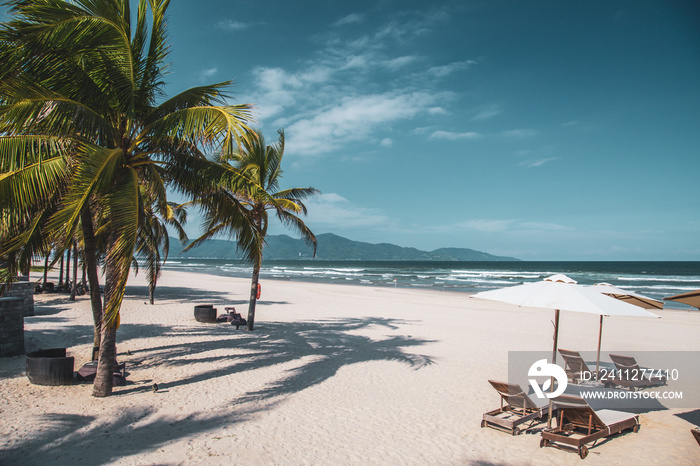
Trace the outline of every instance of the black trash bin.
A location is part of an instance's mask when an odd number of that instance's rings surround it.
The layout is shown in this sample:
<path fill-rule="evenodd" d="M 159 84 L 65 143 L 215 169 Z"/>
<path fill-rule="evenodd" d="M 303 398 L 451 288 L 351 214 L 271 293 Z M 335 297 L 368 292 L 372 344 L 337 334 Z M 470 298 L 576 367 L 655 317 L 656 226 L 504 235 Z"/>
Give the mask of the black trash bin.
<path fill-rule="evenodd" d="M 198 305 L 194 307 L 194 316 L 196 321 L 204 323 L 217 323 L 217 309 L 210 305 Z"/>
<path fill-rule="evenodd" d="M 71 385 L 73 382 L 74 357 L 66 357 L 66 348 L 54 348 L 52 349 L 44 349 L 28 353 L 26 357 L 26 374 L 31 383 L 39 385 L 57 386 L 58 385 Z"/>

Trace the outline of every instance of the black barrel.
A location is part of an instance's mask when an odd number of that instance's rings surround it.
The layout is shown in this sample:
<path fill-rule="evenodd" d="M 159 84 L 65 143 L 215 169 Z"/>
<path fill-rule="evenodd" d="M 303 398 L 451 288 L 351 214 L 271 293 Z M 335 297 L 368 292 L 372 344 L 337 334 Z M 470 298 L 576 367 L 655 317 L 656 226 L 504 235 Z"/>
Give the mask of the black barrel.
<path fill-rule="evenodd" d="M 217 309 L 212 306 L 214 305 L 198 305 L 194 307 L 194 316 L 196 321 L 204 323 L 217 323 Z"/>
<path fill-rule="evenodd" d="M 66 357 L 66 348 L 54 348 L 52 349 L 39 350 L 27 354 L 26 359 L 26 373 L 31 383 L 39 385 L 47 385 L 51 386 L 62 385 L 71 385 L 73 382 L 74 357 Z"/>

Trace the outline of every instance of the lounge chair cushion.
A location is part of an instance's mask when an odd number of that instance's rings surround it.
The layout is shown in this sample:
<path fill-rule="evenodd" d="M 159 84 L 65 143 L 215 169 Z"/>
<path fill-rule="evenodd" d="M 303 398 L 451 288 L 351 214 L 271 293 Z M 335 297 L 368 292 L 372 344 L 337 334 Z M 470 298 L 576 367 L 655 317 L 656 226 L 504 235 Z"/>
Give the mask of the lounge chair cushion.
<path fill-rule="evenodd" d="M 595 412 L 600 420 L 607 426 L 620 422 L 628 420 L 636 417 L 636 415 L 630 413 L 619 411 L 606 409 L 596 410 Z"/>
<path fill-rule="evenodd" d="M 535 396 L 531 396 L 530 399 L 537 407 L 541 409 L 549 406 L 550 400 L 547 398 L 542 399 Z"/>

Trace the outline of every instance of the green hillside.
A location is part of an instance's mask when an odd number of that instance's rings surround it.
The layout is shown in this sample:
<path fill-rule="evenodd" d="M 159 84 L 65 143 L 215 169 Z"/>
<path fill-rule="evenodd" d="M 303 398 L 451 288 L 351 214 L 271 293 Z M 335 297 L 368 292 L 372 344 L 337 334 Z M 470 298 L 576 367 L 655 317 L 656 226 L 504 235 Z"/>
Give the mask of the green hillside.
<path fill-rule="evenodd" d="M 376 244 L 355 241 L 329 233 L 317 235 L 318 245 L 316 259 L 320 260 L 397 261 L 517 261 L 517 258 L 496 256 L 483 252 L 465 248 L 442 248 L 431 252 L 384 243 Z M 292 238 L 286 235 L 274 235 L 268 236 L 264 254 L 266 260 L 312 260 L 312 250 L 302 240 Z M 183 248 L 177 239 L 170 238 L 170 258 L 182 257 L 238 260 L 241 256 L 237 250 L 235 242 L 224 240 L 212 240 L 207 242 L 183 255 L 180 254 Z"/>

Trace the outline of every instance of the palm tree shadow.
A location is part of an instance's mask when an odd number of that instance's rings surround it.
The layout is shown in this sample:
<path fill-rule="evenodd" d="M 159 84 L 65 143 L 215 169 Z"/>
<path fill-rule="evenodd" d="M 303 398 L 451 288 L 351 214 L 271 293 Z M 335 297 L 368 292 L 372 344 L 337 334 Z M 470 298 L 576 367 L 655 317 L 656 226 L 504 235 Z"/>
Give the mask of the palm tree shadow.
<path fill-rule="evenodd" d="M 192 303 L 193 306 L 197 304 L 211 304 L 215 306 L 238 305 L 248 305 L 249 301 L 246 293 L 234 300 L 231 296 L 241 295 L 237 293 L 217 292 L 185 287 L 179 287 L 157 286 L 155 294 L 155 302 L 164 301 L 174 301 L 180 303 Z M 149 291 L 147 286 L 131 285 L 126 288 L 125 297 L 148 300 L 149 296 Z M 264 306 L 286 304 L 289 302 L 283 301 L 278 301 L 258 300 L 256 304 Z"/>
<path fill-rule="evenodd" d="M 295 368 L 282 373 L 278 380 L 266 386 L 230 400 L 221 399 L 222 406 L 236 406 L 235 410 L 226 409 L 213 413 L 196 412 L 180 417 L 158 415 L 153 408 L 125 409 L 118 417 L 106 418 L 68 414 L 45 414 L 40 422 L 41 431 L 25 432 L 20 440 L 6 443 L 1 464 L 46 464 L 50 463 L 101 464 L 117 461 L 133 455 L 163 450 L 168 443 L 209 432 L 212 440 L 233 435 L 235 425 L 251 418 L 256 413 L 275 409 L 280 397 L 300 392 L 331 378 L 343 367 L 357 363 L 373 361 L 395 361 L 418 370 L 435 362 L 431 357 L 410 352 L 405 348 L 415 348 L 433 341 L 402 335 L 373 340 L 361 332 L 378 327 L 393 331 L 410 322 L 405 320 L 373 318 L 352 318 L 320 321 L 285 323 L 261 323 L 255 332 L 237 331 L 230 326 L 206 326 L 181 329 L 185 333 L 199 332 L 202 336 L 220 332 L 231 337 L 218 340 L 147 348 L 134 351 L 130 358 L 132 363 L 156 360 L 155 365 L 163 363 L 167 358 L 168 364 L 185 365 L 216 359 L 220 362 L 221 357 L 212 358 L 204 355 L 214 349 L 230 349 L 232 354 L 227 357 L 225 367 L 160 385 L 159 392 L 180 385 L 209 382 L 215 378 L 291 362 L 305 361 Z M 141 380 L 130 386 L 115 389 L 114 396 L 155 396 Z M 150 332 L 165 333 L 167 327 L 151 326 Z"/>
<path fill-rule="evenodd" d="M 168 345 L 141 350 L 137 364 L 154 364 L 146 361 L 167 361 L 171 365 L 217 362 L 217 368 L 189 377 L 163 384 L 162 388 L 204 383 L 215 378 L 281 364 L 304 360 L 309 361 L 287 372 L 286 376 L 268 386 L 247 394 L 235 402 L 273 398 L 298 392 L 327 380 L 343 367 L 357 363 L 375 361 L 395 361 L 418 369 L 434 363 L 432 357 L 408 352 L 406 348 L 422 346 L 433 341 L 406 336 L 392 336 L 378 341 L 356 332 L 375 326 L 395 330 L 409 321 L 394 319 L 368 318 L 352 318 L 321 321 L 259 324 L 255 332 L 237 331 L 230 326 L 224 325 L 200 330 L 204 332 L 225 332 L 235 337 L 209 341 L 197 342 L 185 345 Z M 235 354 L 225 357 L 226 364 L 221 365 L 222 357 L 204 355 L 214 350 L 228 350 Z M 125 395 L 143 390 L 142 386 L 117 391 L 116 395 Z"/>
<path fill-rule="evenodd" d="M 171 300 L 179 302 L 193 302 L 195 305 L 198 302 L 209 304 L 221 304 L 230 301 L 231 293 L 224 293 L 185 287 L 180 287 L 158 286 L 155 292 L 155 298 L 156 302 L 164 300 Z M 148 286 L 128 285 L 125 291 L 125 297 L 133 297 L 141 299 L 148 299 L 149 295 L 149 291 Z"/>
<path fill-rule="evenodd" d="M 700 409 L 697 409 L 686 412 L 674 414 L 678 417 L 687 421 L 688 422 L 700 427 Z"/>
<path fill-rule="evenodd" d="M 66 414 L 42 414 L 40 421 L 42 428 L 39 432 L 34 432 L 4 449 L 0 464 L 44 465 L 49 464 L 68 464 L 81 465 L 104 464 L 123 461 L 125 457 L 157 451 L 165 452 L 166 445 L 177 439 L 187 438 L 203 432 L 225 432 L 235 424 L 249 418 L 254 413 L 254 409 L 238 409 L 236 413 L 203 416 L 195 414 L 179 418 L 171 416 L 158 416 L 153 408 L 139 409 L 131 408 L 121 413 L 119 417 L 105 419 L 93 416 Z"/>
<path fill-rule="evenodd" d="M 270 353 L 271 357 L 262 357 L 237 367 L 246 371 L 248 366 L 261 362 L 266 363 L 274 363 L 277 358 L 271 355 L 284 354 L 292 360 L 311 357 L 311 361 L 293 369 L 287 370 L 287 376 L 261 389 L 249 393 L 242 397 L 240 401 L 267 399 L 296 393 L 321 383 L 333 376 L 343 367 L 358 363 L 377 361 L 392 361 L 405 364 L 417 370 L 435 363 L 430 356 L 409 352 L 405 349 L 435 342 L 403 335 L 376 340 L 364 335 L 351 334 L 347 331 L 356 331 L 371 326 L 379 326 L 397 330 L 399 324 L 408 322 L 393 319 L 369 318 L 367 319 L 340 319 L 332 321 L 308 322 L 289 324 L 276 324 L 269 329 L 269 338 L 273 341 Z"/>

